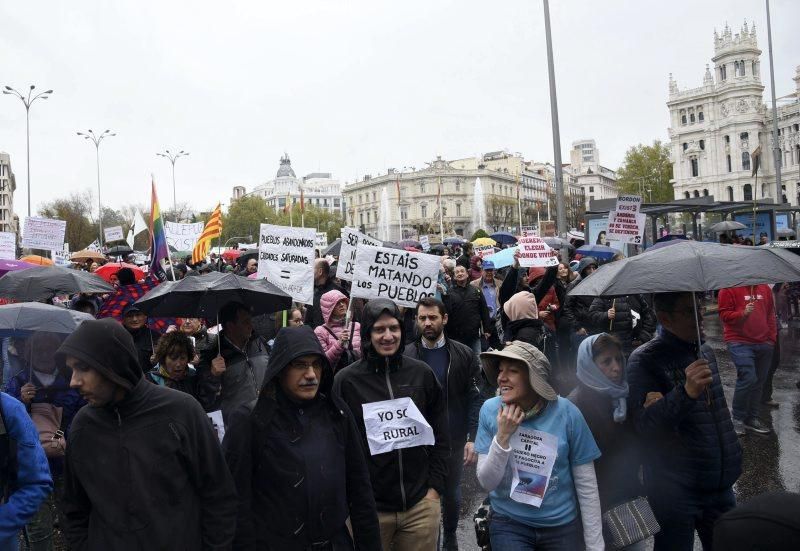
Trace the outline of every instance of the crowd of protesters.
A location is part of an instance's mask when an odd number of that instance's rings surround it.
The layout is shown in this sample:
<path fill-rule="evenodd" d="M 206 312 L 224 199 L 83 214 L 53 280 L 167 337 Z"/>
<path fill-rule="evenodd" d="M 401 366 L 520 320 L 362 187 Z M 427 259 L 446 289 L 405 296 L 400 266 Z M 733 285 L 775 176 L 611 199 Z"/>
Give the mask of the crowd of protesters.
<path fill-rule="evenodd" d="M 653 531 L 655 551 L 692 550 L 696 533 L 705 549 L 731 549 L 728 518 L 737 512 L 733 486 L 743 471 L 740 437 L 770 433 L 761 407 L 778 407 L 771 394 L 779 329 L 773 289 L 765 285 L 720 290 L 718 300 L 725 341 L 738 374 L 730 411 L 712 348 L 696 338 L 704 306 L 694 294 L 680 293 L 593 298 L 568 294 L 602 264 L 592 256 L 548 268 L 497 267 L 471 252 L 470 244 L 443 255 L 437 293 L 406 309 L 388 300 L 349 299 L 349 282 L 336 280 L 335 257 L 315 260 L 313 304 L 295 306 L 284 314 L 254 316 L 247 304 L 230 302 L 220 310 L 218 320 L 148 318 L 135 301 L 157 283 L 123 268 L 114 275 L 115 293 L 105 297 L 75 295 L 61 304 L 96 316 L 65 338 L 45 334 L 3 339 L 4 394 L 0 406 L 0 465 L 7 501 L 0 513 L 0 550 L 20 539 L 25 549 L 53 550 L 57 526 L 71 549 L 457 550 L 464 468 L 473 468 L 489 497 L 488 550 L 647 549 L 644 539 L 622 547 L 608 514 L 643 497 L 658 524 Z M 376 404 L 403 405 L 397 412 L 420 420 L 404 445 L 384 450 L 375 442 L 375 417 L 370 413 Z M 542 460 L 549 467 L 538 495 L 519 467 L 521 434 L 548 441 Z M 252 276 L 259 270 L 254 257 L 240 262 L 215 257 L 200 265 L 174 263 L 169 278 L 196 277 L 213 270 Z M 59 408 L 59 437 L 48 450 L 30 420 L 39 409 Z M 19 466 L 12 477 L 9 472 L 9 437 L 15 441 Z M 776 502 L 798 506 L 795 496 L 783 495 Z M 98 263 L 88 261 L 82 268 L 94 272 Z M 222 415 L 216 427 L 207 414 Z"/>

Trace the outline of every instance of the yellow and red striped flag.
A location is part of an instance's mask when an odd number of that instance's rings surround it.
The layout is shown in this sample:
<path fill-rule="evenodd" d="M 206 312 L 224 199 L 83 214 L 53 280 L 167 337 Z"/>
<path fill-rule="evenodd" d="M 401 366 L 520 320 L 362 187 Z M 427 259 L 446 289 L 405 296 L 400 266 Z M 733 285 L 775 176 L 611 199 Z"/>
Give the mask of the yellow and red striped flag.
<path fill-rule="evenodd" d="M 192 254 L 192 262 L 195 264 L 202 262 L 205 258 L 210 248 L 212 239 L 221 237 L 222 231 L 221 204 L 218 203 L 198 240 L 195 245 Z"/>

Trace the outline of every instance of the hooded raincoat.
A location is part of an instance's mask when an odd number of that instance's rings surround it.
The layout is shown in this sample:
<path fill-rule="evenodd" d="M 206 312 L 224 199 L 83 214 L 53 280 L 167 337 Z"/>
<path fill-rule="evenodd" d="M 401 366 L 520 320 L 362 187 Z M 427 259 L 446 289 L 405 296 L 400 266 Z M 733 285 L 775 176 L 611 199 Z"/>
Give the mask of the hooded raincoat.
<path fill-rule="evenodd" d="M 67 356 L 75 358 L 125 391 L 123 400 L 100 407 L 85 406 L 75 415 L 66 456 L 64 497 L 61 510 L 63 532 L 72 550 L 208 549 L 228 549 L 234 536 L 236 505 L 235 489 L 214 431 L 200 405 L 189 395 L 149 383 L 142 376 L 134 343 L 129 333 L 113 319 L 85 321 L 64 342 L 57 352 L 57 360 L 63 365 Z"/>
<path fill-rule="evenodd" d="M 318 339 L 328 361 L 335 369 L 345 350 L 339 339 L 340 335 L 346 330 L 350 336 L 351 350 L 356 359 L 361 358 L 361 347 L 360 326 L 359 322 L 351 322 L 346 328 L 343 320 L 336 321 L 331 318 L 333 311 L 337 304 L 343 300 L 348 300 L 347 296 L 337 290 L 332 290 L 322 295 L 319 302 L 325 324 L 315 327 L 314 332 Z"/>
<path fill-rule="evenodd" d="M 344 524 L 347 518 L 351 520 L 356 549 L 365 550 L 380 549 L 380 535 L 374 500 L 359 435 L 352 417 L 344 403 L 330 393 L 333 375 L 311 327 L 286 327 L 279 331 L 263 388 L 257 401 L 241 408 L 234 413 L 224 443 L 226 457 L 238 490 L 239 504 L 235 548 L 245 550 L 303 550 L 328 542 L 334 550 L 354 548 Z M 298 402 L 290 399 L 281 389 L 277 379 L 291 361 L 311 354 L 323 357 L 323 370 L 317 395 L 313 400 Z"/>

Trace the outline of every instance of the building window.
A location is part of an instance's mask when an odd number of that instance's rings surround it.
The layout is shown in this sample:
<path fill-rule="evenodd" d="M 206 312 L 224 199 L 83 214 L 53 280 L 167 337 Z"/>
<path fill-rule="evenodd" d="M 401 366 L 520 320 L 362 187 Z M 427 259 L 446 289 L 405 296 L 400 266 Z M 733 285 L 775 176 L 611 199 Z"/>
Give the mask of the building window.
<path fill-rule="evenodd" d="M 757 66 L 755 61 L 753 61 L 752 63 L 751 61 L 751 66 L 752 76 L 755 77 L 757 76 Z"/>
<path fill-rule="evenodd" d="M 455 185 L 455 190 L 456 192 L 460 192 L 461 184 L 462 183 L 458 180 L 456 180 Z"/>
<path fill-rule="evenodd" d="M 699 142 L 700 149 L 703 150 L 705 149 L 705 143 L 703 139 L 702 138 Z"/>
<path fill-rule="evenodd" d="M 687 118 L 685 110 L 681 110 L 680 112 L 681 122 L 682 125 L 686 125 L 687 123 Z"/>
<path fill-rule="evenodd" d="M 739 63 L 739 75 L 737 75 L 742 77 L 745 76 L 745 64 L 744 60 L 741 60 Z"/>
<path fill-rule="evenodd" d="M 687 190 L 685 193 L 684 191 L 684 197 L 685 199 L 689 199 L 690 198 L 690 194 Z"/>
<path fill-rule="evenodd" d="M 724 138 L 724 143 L 727 145 L 731 144 L 730 143 L 730 137 L 729 135 L 725 135 Z"/>
<path fill-rule="evenodd" d="M 701 109 L 698 113 L 698 118 L 699 122 L 703 122 L 704 120 L 704 114 L 702 110 Z"/>
<path fill-rule="evenodd" d="M 371 212 L 369 211 L 367 211 L 367 224 L 370 224 L 371 222 Z"/>
<path fill-rule="evenodd" d="M 687 151 L 688 147 L 688 143 L 686 142 L 685 141 L 682 145 L 683 149 L 683 151 Z"/>
<path fill-rule="evenodd" d="M 752 188 L 751 184 L 745 184 L 743 187 L 743 197 L 744 201 L 749 201 L 753 200 L 753 197 Z"/>
<path fill-rule="evenodd" d="M 360 193 L 358 197 L 358 202 L 359 204 L 363 204 L 363 197 Z"/>
<path fill-rule="evenodd" d="M 340 203 L 340 199 L 336 198 L 334 200 L 334 207 L 336 208 L 340 208 L 341 204 Z"/>
<path fill-rule="evenodd" d="M 709 195 L 708 189 L 703 189 L 703 195 L 704 197 L 708 197 Z"/>
<path fill-rule="evenodd" d="M 734 201 L 734 193 L 733 188 L 732 186 L 728 186 L 726 189 L 727 193 L 728 201 Z"/>
<path fill-rule="evenodd" d="M 462 204 L 458 202 L 456 204 L 456 216 L 460 217 L 461 215 L 462 217 Z"/>
<path fill-rule="evenodd" d="M 359 214 L 360 224 L 362 227 L 364 224 L 364 214 L 363 212 Z"/>
<path fill-rule="evenodd" d="M 726 64 L 725 66 L 724 64 L 720 66 L 720 80 L 724 82 L 727 78 Z"/>
<path fill-rule="evenodd" d="M 744 132 L 740 133 L 740 140 L 744 141 L 747 140 L 748 140 L 749 136 L 748 132 Z"/>
<path fill-rule="evenodd" d="M 406 221 L 408 218 L 408 211 L 406 207 L 402 207 L 404 208 L 401 208 L 401 219 L 402 221 Z"/>
<path fill-rule="evenodd" d="M 727 163 L 727 169 L 729 173 L 732 172 L 732 164 L 731 155 L 728 154 L 726 157 Z"/>
<path fill-rule="evenodd" d="M 739 76 L 739 63 L 738 61 L 734 61 L 734 74 L 735 76 Z"/>
<path fill-rule="evenodd" d="M 377 196 L 375 191 L 373 191 L 372 194 L 372 200 L 374 203 L 377 199 Z"/>
<path fill-rule="evenodd" d="M 421 216 L 423 219 L 427 218 L 427 205 L 425 204 L 423 204 L 420 206 Z"/>
<path fill-rule="evenodd" d="M 742 170 L 750 170 L 751 166 L 750 165 L 750 154 L 747 152 L 743 152 L 742 155 Z"/>
<path fill-rule="evenodd" d="M 589 186 L 589 191 L 590 193 L 594 193 L 594 186 Z"/>
<path fill-rule="evenodd" d="M 689 117 L 690 124 L 696 123 L 695 122 L 695 116 L 694 112 L 690 112 Z"/>
<path fill-rule="evenodd" d="M 691 173 L 692 177 L 696 177 L 699 176 L 699 166 L 698 159 L 693 157 L 690 161 L 691 169 Z"/>

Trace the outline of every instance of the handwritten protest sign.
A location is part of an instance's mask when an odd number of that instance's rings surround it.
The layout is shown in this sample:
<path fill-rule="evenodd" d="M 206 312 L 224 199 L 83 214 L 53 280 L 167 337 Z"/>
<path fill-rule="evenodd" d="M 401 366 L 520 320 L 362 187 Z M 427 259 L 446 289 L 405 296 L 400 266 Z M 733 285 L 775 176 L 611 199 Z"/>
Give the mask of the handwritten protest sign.
<path fill-rule="evenodd" d="M 421 245 L 424 252 L 428 252 L 430 249 L 430 243 L 429 236 L 427 235 L 423 235 L 419 237 L 419 241 Z"/>
<path fill-rule="evenodd" d="M 537 231 L 523 230 L 521 235 L 518 239 L 519 255 L 519 263 L 521 267 L 550 267 L 558 264 L 558 257 L 554 255 L 553 250 L 538 235 Z"/>
<path fill-rule="evenodd" d="M 557 455 L 558 447 L 558 437 L 554 435 L 538 430 L 520 428 L 511 438 L 511 445 L 513 452 L 513 474 L 510 493 L 510 498 L 515 501 L 539 507 L 543 500 Z"/>
<path fill-rule="evenodd" d="M 22 244 L 24 248 L 40 249 L 45 250 L 62 250 L 63 248 L 66 225 L 66 221 L 54 219 L 35 217 L 27 217 L 25 220 Z"/>
<path fill-rule="evenodd" d="M 265 278 L 291 296 L 298 303 L 313 304 L 314 281 L 313 276 L 315 232 L 314 228 L 304 228 L 280 226 L 269 224 L 260 224 L 258 278 Z"/>
<path fill-rule="evenodd" d="M 338 264 L 337 265 L 336 277 L 342 280 L 353 281 L 355 266 L 357 247 L 363 245 L 370 245 L 378 247 L 382 246 L 382 242 L 369 236 L 359 232 L 352 228 L 345 227 L 341 229 L 341 246 Z"/>
<path fill-rule="evenodd" d="M 0 259 L 9 260 L 14 260 L 16 257 L 16 234 L 12 232 L 0 232 Z"/>
<path fill-rule="evenodd" d="M 368 443 L 371 455 L 375 455 L 388 452 L 397 449 L 428 445 L 434 445 L 435 439 L 432 428 L 421 413 L 414 402 L 408 397 L 362 404 L 363 416 Z"/>
<path fill-rule="evenodd" d="M 420 299 L 435 294 L 440 264 L 438 256 L 367 245 L 359 245 L 357 250 L 353 283 L 351 296 L 370 299 L 387 298 L 399 305 L 414 308 Z"/>
<path fill-rule="evenodd" d="M 326 248 L 328 244 L 327 232 L 316 232 L 315 237 L 315 248 L 319 250 L 320 252 Z"/>
<path fill-rule="evenodd" d="M 617 198 L 616 210 L 610 214 L 609 219 L 606 237 L 609 241 L 618 241 L 624 243 L 628 243 L 641 244 L 645 229 L 646 219 L 646 215 L 640 213 L 640 209 L 642 202 L 642 197 L 633 195 L 622 195 Z"/>
<path fill-rule="evenodd" d="M 164 225 L 167 244 L 178 251 L 192 251 L 204 228 L 204 222 L 192 223 L 179 223 L 166 221 Z"/>
<path fill-rule="evenodd" d="M 482 258 L 494 254 L 495 251 L 493 246 L 487 245 L 489 246 L 476 246 L 473 248 L 474 254 Z"/>
<path fill-rule="evenodd" d="M 121 226 L 114 226 L 103 229 L 104 237 L 106 242 L 120 241 L 124 239 L 123 231 Z"/>

